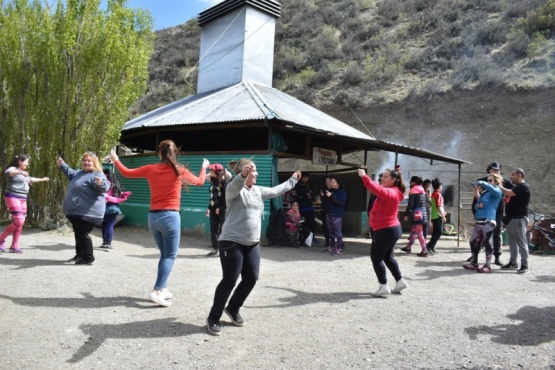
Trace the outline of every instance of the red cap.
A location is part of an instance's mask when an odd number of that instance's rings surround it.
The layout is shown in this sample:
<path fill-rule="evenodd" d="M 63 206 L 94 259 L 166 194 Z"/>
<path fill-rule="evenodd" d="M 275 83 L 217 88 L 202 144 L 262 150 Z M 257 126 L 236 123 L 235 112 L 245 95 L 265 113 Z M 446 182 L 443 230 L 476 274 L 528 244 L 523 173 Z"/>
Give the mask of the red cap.
<path fill-rule="evenodd" d="M 221 164 L 217 163 L 213 163 L 215 164 L 210 164 L 209 167 L 210 170 L 218 171 L 222 171 L 224 168 Z"/>

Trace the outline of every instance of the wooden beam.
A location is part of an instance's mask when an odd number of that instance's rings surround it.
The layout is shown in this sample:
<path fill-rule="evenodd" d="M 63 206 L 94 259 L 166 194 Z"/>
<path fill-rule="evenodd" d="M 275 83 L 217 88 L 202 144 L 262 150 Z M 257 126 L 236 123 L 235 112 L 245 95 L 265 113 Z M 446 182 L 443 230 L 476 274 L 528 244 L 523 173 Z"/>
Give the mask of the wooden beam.
<path fill-rule="evenodd" d="M 294 154 L 290 153 L 274 151 L 273 154 L 274 156 L 286 158 L 294 158 L 307 160 L 311 160 L 312 158 L 305 155 Z"/>

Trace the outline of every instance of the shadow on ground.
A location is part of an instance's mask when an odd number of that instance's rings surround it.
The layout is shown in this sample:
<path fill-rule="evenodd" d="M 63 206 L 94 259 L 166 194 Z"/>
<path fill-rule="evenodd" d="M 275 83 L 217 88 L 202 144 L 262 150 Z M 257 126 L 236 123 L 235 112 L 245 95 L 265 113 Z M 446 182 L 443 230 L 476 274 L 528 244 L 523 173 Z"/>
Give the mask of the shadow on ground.
<path fill-rule="evenodd" d="M 555 307 L 546 307 L 540 308 L 532 306 L 524 306 L 518 310 L 515 314 L 507 315 L 508 319 L 519 321 L 521 323 L 490 326 L 485 326 L 470 327 L 464 330 L 471 339 L 481 342 L 478 336 L 483 335 L 490 335 L 492 342 L 506 345 L 521 346 L 537 346 L 543 343 L 555 341 Z"/>
<path fill-rule="evenodd" d="M 325 302 L 326 303 L 340 304 L 348 302 L 352 300 L 369 299 L 384 299 L 384 297 L 373 297 L 370 293 L 350 292 L 317 293 L 304 292 L 304 291 L 288 288 L 269 286 L 265 286 L 265 288 L 279 290 L 291 293 L 291 296 L 279 298 L 277 300 L 283 303 L 281 304 L 258 306 L 246 306 L 253 308 L 264 308 L 287 307 L 301 306 L 305 305 Z M 393 294 L 390 296 L 400 296 L 400 294 Z"/>
<path fill-rule="evenodd" d="M 84 296 L 81 298 L 47 298 L 25 297 L 21 298 L 17 297 L 12 297 L 0 294 L 0 299 L 8 300 L 17 305 L 33 307 L 71 308 L 93 308 L 124 307 L 146 309 L 157 308 L 150 300 L 133 297 L 97 297 L 89 293 L 80 293 Z M 149 303 L 148 307 L 140 303 Z"/>
<path fill-rule="evenodd" d="M 109 325 L 102 324 L 98 325 L 92 324 L 84 324 L 79 327 L 83 332 L 89 336 L 88 340 L 79 348 L 67 362 L 70 363 L 77 363 L 94 353 L 107 339 L 129 339 L 152 338 L 170 338 L 181 337 L 205 331 L 205 327 L 182 323 L 177 321 L 177 318 L 165 318 L 140 322 L 134 322 L 121 324 Z"/>
<path fill-rule="evenodd" d="M 70 266 L 66 263 L 66 259 L 53 260 L 37 259 L 27 259 L 19 255 L 14 255 L 18 257 L 10 258 L 0 258 L 0 266 L 12 266 L 14 270 L 23 269 L 28 269 L 37 267 L 58 266 L 63 266 L 65 265 Z"/>

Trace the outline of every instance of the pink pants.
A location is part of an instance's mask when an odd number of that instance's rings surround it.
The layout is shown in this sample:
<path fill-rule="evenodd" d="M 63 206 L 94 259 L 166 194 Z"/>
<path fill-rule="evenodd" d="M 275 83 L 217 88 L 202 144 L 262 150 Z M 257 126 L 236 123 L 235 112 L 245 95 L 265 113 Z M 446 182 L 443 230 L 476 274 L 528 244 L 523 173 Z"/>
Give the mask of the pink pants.
<path fill-rule="evenodd" d="M 4 231 L 0 237 L 0 243 L 4 243 L 6 238 L 13 233 L 13 238 L 11 248 L 18 248 L 18 242 L 21 235 L 27 212 L 27 204 L 26 199 L 10 197 L 4 197 L 6 205 L 12 216 L 13 221 Z"/>
<path fill-rule="evenodd" d="M 427 251 L 425 237 L 424 239 L 423 232 L 423 225 L 421 224 L 412 224 L 411 227 L 411 231 L 409 239 L 409 243 L 407 245 L 408 248 L 412 248 L 411 247 L 414 242 L 417 237 L 419 241 L 422 248 L 422 251 Z"/>

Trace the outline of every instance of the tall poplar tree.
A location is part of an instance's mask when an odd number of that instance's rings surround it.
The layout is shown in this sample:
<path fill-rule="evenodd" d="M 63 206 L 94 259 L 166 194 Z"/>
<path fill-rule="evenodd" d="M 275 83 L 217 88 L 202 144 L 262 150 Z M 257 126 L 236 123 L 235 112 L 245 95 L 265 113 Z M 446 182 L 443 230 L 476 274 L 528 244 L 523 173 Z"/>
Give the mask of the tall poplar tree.
<path fill-rule="evenodd" d="M 28 218 L 30 223 L 41 224 L 47 219 L 61 219 L 61 206 L 67 182 L 55 165 L 56 157 L 61 154 L 72 168 L 79 168 L 81 155 L 88 150 L 94 150 L 100 157 L 118 142 L 122 126 L 128 117 L 129 107 L 145 92 L 148 75 L 147 67 L 153 48 L 152 16 L 146 11 L 126 8 L 127 0 L 108 0 L 106 9 L 101 9 L 99 0 L 0 0 L 0 166 L 4 167 L 16 153 L 26 153 L 31 157 L 30 174 L 36 177 L 50 176 L 52 182 L 33 186 L 28 202 L 29 208 Z M 5 190 L 5 180 L 2 180 L 2 195 Z"/>

